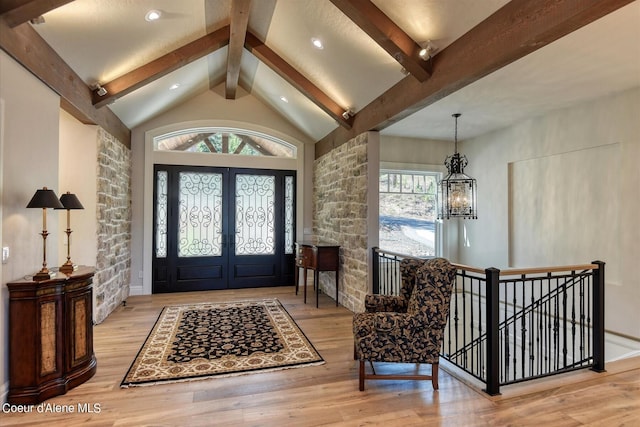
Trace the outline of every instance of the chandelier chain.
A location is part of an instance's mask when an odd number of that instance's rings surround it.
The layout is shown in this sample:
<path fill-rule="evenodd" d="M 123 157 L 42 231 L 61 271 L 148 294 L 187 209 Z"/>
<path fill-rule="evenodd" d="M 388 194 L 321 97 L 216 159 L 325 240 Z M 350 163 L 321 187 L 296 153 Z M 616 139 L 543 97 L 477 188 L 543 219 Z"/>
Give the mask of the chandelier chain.
<path fill-rule="evenodd" d="M 457 155 L 458 151 L 457 149 L 458 141 L 458 119 L 461 115 L 460 113 L 456 113 L 452 115 L 455 119 L 455 124 L 454 143 L 454 151 Z"/>

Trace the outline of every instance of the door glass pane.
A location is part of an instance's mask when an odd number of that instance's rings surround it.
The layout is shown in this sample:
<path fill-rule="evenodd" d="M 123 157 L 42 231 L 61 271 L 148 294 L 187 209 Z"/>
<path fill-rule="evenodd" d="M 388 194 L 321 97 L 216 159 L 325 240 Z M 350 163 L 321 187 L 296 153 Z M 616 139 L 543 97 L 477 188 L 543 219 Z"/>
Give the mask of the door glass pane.
<path fill-rule="evenodd" d="M 284 209 L 285 215 L 285 254 L 293 254 L 294 250 L 294 180 L 294 176 L 285 176 L 285 205 Z"/>
<path fill-rule="evenodd" d="M 158 171 L 156 181 L 156 243 L 156 252 L 155 256 L 159 258 L 165 258 L 167 255 L 167 185 L 168 171 Z"/>
<path fill-rule="evenodd" d="M 179 219 L 178 242 L 178 257 L 221 256 L 222 250 L 222 174 L 214 173 L 180 172 L 179 185 Z"/>
<path fill-rule="evenodd" d="M 236 222 L 235 255 L 266 255 L 275 253 L 274 217 L 275 191 L 275 177 L 260 175 L 238 175 L 236 177 Z"/>

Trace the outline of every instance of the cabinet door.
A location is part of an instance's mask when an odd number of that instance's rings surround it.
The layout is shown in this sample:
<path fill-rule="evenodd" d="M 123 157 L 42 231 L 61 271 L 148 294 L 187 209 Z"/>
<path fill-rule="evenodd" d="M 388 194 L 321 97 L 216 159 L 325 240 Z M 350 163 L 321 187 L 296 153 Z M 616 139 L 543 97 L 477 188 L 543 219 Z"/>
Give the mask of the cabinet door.
<path fill-rule="evenodd" d="M 63 349 L 60 343 L 62 342 L 62 314 L 61 299 L 59 295 L 42 298 L 38 303 L 38 325 L 36 325 L 39 337 L 39 343 L 38 378 L 38 383 L 42 384 L 52 379 L 58 378 L 63 373 Z"/>
<path fill-rule="evenodd" d="M 90 361 L 92 357 L 93 347 L 92 343 L 93 339 L 92 314 L 92 290 L 90 285 L 86 286 L 82 286 L 79 290 L 68 292 L 65 299 L 66 313 L 66 328 L 67 336 L 66 349 L 67 371 L 70 371 L 77 367 Z"/>

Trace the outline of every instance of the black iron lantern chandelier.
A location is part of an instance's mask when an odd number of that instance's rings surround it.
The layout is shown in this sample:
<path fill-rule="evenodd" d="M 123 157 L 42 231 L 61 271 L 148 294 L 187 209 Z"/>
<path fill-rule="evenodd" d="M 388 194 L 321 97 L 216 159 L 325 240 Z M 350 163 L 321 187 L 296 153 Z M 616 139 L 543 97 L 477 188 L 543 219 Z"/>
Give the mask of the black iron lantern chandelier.
<path fill-rule="evenodd" d="M 465 219 L 477 219 L 477 195 L 476 180 L 464 174 L 464 168 L 468 163 L 466 156 L 459 154 L 457 148 L 457 122 L 461 114 L 457 113 L 452 115 L 455 119 L 455 151 L 453 155 L 447 157 L 444 163 L 448 170 L 448 174 L 440 183 L 438 187 L 438 194 L 439 208 L 438 219 L 462 218 Z"/>

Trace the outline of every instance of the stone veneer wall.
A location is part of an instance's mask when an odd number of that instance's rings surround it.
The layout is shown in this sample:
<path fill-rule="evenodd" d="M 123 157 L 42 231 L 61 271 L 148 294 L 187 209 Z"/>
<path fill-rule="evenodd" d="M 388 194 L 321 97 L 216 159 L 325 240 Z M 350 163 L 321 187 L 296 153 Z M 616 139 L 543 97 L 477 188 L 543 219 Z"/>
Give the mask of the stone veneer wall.
<path fill-rule="evenodd" d="M 129 296 L 131 265 L 131 153 L 129 149 L 101 128 L 98 133 L 97 198 L 97 220 L 98 224 L 96 272 L 93 287 L 95 298 L 94 318 L 97 324 L 101 322 Z"/>
<path fill-rule="evenodd" d="M 364 311 L 364 298 L 369 289 L 368 246 L 367 248 L 367 226 L 368 140 L 368 133 L 364 133 L 315 160 L 314 165 L 314 233 L 318 239 L 341 245 L 341 261 L 339 303 L 354 312 Z M 335 276 L 332 271 L 320 274 L 320 290 L 331 296 L 335 295 Z"/>

